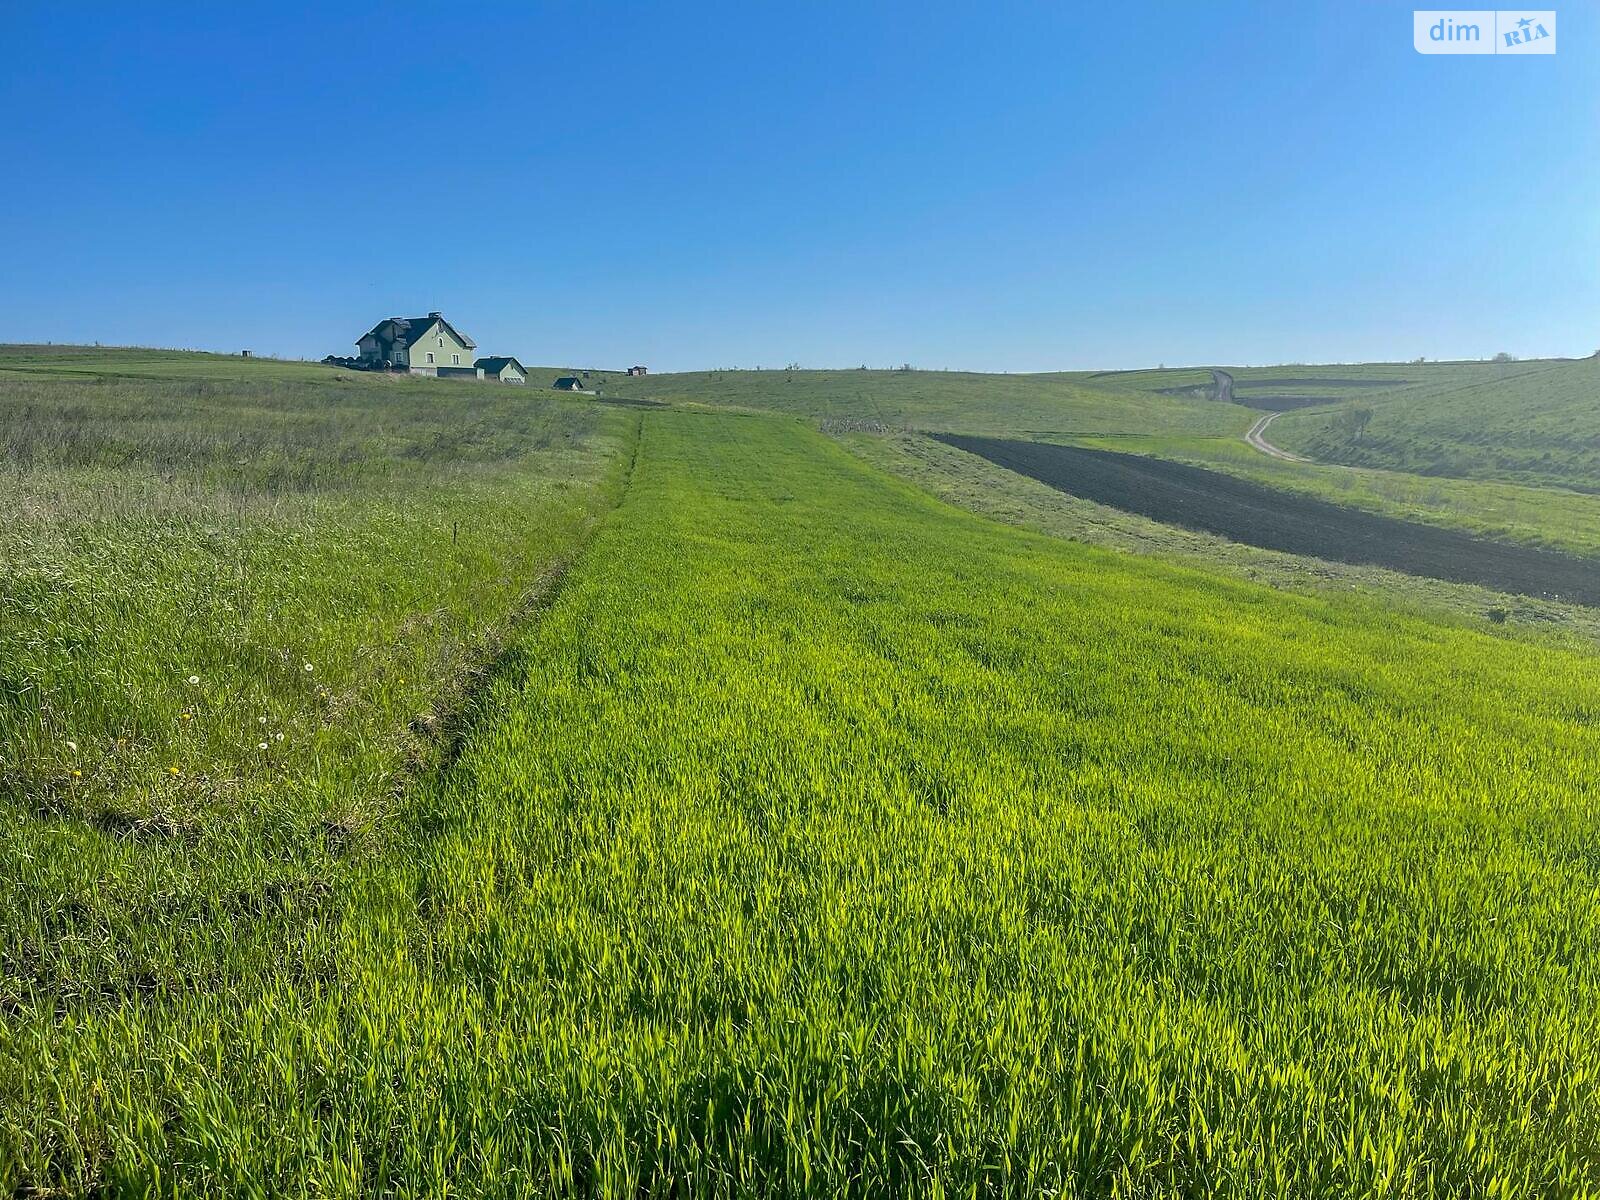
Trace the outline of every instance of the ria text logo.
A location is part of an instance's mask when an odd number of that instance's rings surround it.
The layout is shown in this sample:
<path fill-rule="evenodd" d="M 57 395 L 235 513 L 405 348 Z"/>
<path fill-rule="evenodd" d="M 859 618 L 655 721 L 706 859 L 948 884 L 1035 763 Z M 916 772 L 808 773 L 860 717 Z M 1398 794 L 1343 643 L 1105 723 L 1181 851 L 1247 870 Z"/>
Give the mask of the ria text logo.
<path fill-rule="evenodd" d="M 1414 14 L 1414 47 L 1420 54 L 1554 54 L 1556 50 L 1556 14 L 1554 10 L 1416 10 Z"/>

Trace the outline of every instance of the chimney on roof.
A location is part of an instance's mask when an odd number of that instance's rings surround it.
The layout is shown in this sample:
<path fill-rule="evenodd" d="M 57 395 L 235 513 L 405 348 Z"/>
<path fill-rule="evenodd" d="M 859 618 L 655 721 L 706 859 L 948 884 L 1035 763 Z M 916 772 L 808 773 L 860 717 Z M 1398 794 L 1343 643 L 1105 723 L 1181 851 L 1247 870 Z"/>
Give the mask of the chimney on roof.
<path fill-rule="evenodd" d="M 437 311 L 430 311 L 428 315 L 431 318 L 437 318 L 441 317 L 441 312 Z"/>

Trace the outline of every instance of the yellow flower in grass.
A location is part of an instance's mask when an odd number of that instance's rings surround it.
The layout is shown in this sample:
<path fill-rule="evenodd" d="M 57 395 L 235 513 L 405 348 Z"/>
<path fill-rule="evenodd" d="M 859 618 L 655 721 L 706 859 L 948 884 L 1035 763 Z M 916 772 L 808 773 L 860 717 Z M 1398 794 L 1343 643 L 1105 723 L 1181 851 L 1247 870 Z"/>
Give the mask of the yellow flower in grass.
<path fill-rule="evenodd" d="M 175 765 L 168 767 L 168 774 L 175 777 L 181 775 L 181 772 L 179 767 Z"/>
<path fill-rule="evenodd" d="M 187 721 L 192 720 L 192 713 L 186 711 L 181 713 L 180 714 L 180 720 Z"/>
<path fill-rule="evenodd" d="M 71 771 L 72 778 L 81 778 L 82 774 L 81 770 L 75 769 Z"/>

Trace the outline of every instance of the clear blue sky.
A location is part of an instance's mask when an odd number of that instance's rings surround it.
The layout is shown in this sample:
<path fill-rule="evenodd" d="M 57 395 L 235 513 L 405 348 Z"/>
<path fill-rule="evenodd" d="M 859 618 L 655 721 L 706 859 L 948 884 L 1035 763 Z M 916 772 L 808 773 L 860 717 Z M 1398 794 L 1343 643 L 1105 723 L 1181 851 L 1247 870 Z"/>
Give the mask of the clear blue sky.
<path fill-rule="evenodd" d="M 441 308 L 488 351 L 542 364 L 657 367 L 900 364 L 1002 370 L 1593 352 L 1600 344 L 1600 6 L 1561 6 L 1555 57 L 1420 56 L 1412 49 L 1411 8 L 1390 3 L 847 5 L 471 5 L 347 4 L 339 14 L 285 0 L 271 6 L 7 4 L 0 96 L 9 129 L 0 181 L 0 340 L 104 341 L 308 356 L 353 352 L 354 339 L 382 316 Z"/>

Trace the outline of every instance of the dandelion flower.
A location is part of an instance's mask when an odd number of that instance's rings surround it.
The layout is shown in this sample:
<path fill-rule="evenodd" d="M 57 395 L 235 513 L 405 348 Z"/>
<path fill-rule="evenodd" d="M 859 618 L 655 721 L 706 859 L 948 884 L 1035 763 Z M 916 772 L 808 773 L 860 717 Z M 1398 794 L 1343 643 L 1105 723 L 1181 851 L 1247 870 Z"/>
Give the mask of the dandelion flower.
<path fill-rule="evenodd" d="M 180 713 L 180 719 L 185 721 L 192 720 L 192 714 L 188 711 Z"/>
<path fill-rule="evenodd" d="M 308 673 L 312 672 L 314 669 L 313 665 L 309 662 L 304 662 L 303 667 L 304 671 Z"/>
<path fill-rule="evenodd" d="M 263 742 L 258 743 L 258 749 L 262 750 L 266 750 L 268 747 L 268 743 L 263 741 Z"/>
<path fill-rule="evenodd" d="M 169 775 L 174 776 L 179 776 L 181 773 L 179 768 L 175 765 L 168 768 Z"/>
<path fill-rule="evenodd" d="M 80 778 L 82 774 L 81 770 L 75 769 L 71 772 L 72 777 L 76 778 Z"/>
<path fill-rule="evenodd" d="M 266 725 L 268 722 L 268 717 L 265 715 L 263 715 L 258 718 L 259 724 Z"/>
<path fill-rule="evenodd" d="M 200 682 L 200 676 L 191 674 L 188 678 L 188 682 L 192 685 L 198 685 Z"/>
<path fill-rule="evenodd" d="M 284 739 L 284 734 L 281 732 L 277 732 L 275 735 L 275 740 L 281 743 Z"/>

